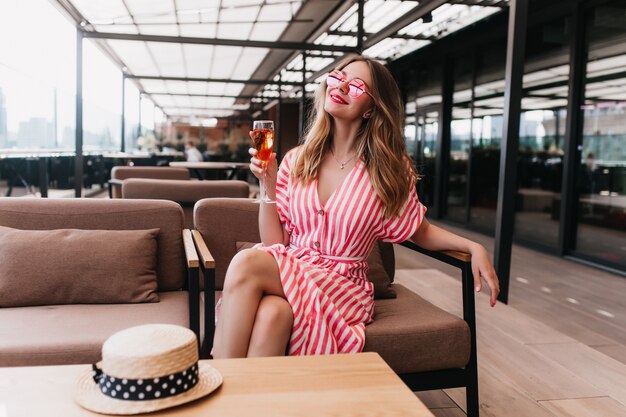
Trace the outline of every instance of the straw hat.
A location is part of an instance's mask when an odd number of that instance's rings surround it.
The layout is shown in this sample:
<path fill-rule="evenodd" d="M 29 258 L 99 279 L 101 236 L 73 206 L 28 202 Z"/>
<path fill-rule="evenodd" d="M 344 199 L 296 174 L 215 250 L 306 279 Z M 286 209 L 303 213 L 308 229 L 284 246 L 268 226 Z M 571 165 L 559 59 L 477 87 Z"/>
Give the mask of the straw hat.
<path fill-rule="evenodd" d="M 150 412 L 167 408 L 192 401 L 209 394 L 221 385 L 222 378 L 218 371 L 205 363 L 198 363 L 198 351 L 195 333 L 181 326 L 161 324 L 150 324 L 125 329 L 111 336 L 104 344 L 102 350 L 102 361 L 93 365 L 94 371 L 90 371 L 81 376 L 75 388 L 75 401 L 83 407 L 99 413 L 121 415 L 130 415 Z"/>

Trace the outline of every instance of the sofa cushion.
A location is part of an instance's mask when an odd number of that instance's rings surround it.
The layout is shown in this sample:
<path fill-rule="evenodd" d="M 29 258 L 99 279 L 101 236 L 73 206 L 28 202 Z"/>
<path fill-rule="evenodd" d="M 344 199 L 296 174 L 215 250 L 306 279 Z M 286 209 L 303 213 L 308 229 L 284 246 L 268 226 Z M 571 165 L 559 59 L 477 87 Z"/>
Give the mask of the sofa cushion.
<path fill-rule="evenodd" d="M 114 231 L 104 230 L 59 229 L 53 230 L 22 230 L 0 226 L 0 307 L 9 307 L 88 303 L 124 303 L 157 302 L 156 252 L 159 229 Z"/>
<path fill-rule="evenodd" d="M 374 284 L 374 299 L 385 299 L 396 298 L 396 293 L 391 283 L 391 281 L 383 263 L 379 242 L 376 242 L 373 247 L 367 259 L 368 266 L 369 268 L 367 276 L 370 281 Z M 236 246 L 238 252 L 244 249 L 252 248 L 256 243 L 237 241 Z"/>
<path fill-rule="evenodd" d="M 463 367 L 468 363 L 470 354 L 470 331 L 466 322 L 460 318 L 436 307 L 405 287 L 398 284 L 392 284 L 397 293 L 397 298 L 392 300 L 376 300 L 373 322 L 366 326 L 366 334 L 364 351 L 378 352 L 396 373 L 407 373 Z"/>
<path fill-rule="evenodd" d="M 93 363 L 101 359 L 101 346 L 106 339 L 117 331 L 141 324 L 156 323 L 175 324 L 189 328 L 188 293 L 183 291 L 159 292 L 160 299 L 159 303 L 124 304 L 70 305 L 6 308 L 0 310 L 0 366 L 28 366 L 66 364 Z"/>
<path fill-rule="evenodd" d="M 185 258 L 182 239 L 183 219 L 183 211 L 179 204 L 171 201 L 159 200 L 134 200 L 83 198 L 79 199 L 57 198 L 49 198 L 45 199 L 0 197 L 0 225 L 25 230 L 81 229 L 90 230 L 144 230 L 158 228 L 160 230 L 157 240 L 157 275 L 159 291 L 172 291 L 182 289 L 186 278 L 185 269 Z"/>

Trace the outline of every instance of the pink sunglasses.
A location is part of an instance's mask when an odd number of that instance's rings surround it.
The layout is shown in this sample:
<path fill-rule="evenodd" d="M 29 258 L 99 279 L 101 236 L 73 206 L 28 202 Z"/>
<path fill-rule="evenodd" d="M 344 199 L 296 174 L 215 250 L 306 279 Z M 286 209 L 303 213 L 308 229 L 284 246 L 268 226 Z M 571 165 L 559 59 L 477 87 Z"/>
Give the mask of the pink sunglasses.
<path fill-rule="evenodd" d="M 364 81 L 358 78 L 354 78 L 348 82 L 348 94 L 351 98 L 356 99 L 363 95 L 365 93 L 369 95 L 373 98 L 370 93 L 366 89 L 366 85 Z M 339 86 L 339 85 L 347 80 L 346 76 L 341 72 L 337 70 L 332 70 L 327 76 L 326 82 L 328 87 L 334 88 Z"/>

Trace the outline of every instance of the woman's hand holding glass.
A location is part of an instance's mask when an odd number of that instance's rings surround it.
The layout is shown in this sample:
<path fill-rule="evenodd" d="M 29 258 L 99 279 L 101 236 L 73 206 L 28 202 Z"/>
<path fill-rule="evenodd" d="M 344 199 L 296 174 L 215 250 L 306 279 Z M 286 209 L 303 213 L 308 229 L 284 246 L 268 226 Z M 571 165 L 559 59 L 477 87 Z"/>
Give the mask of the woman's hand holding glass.
<path fill-rule="evenodd" d="M 251 156 L 250 163 L 250 170 L 260 182 L 265 180 L 265 191 L 269 201 L 265 202 L 275 202 L 276 190 L 276 183 L 278 168 L 276 157 L 276 153 L 272 152 L 268 161 L 267 162 L 263 161 L 257 157 L 258 151 L 252 147 L 248 150 Z M 250 130 L 250 137 L 253 138 L 253 132 Z"/>

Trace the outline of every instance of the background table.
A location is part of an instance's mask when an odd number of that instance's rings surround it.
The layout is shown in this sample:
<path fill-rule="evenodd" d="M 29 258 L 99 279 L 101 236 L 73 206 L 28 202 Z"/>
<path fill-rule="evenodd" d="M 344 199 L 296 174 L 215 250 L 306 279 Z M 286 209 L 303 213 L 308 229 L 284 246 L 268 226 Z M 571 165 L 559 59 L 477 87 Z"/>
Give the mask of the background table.
<path fill-rule="evenodd" d="M 181 167 L 196 171 L 196 176 L 200 179 L 204 179 L 204 176 L 200 175 L 200 171 L 204 170 L 209 171 L 230 171 L 227 179 L 231 180 L 236 178 L 237 175 L 240 170 L 249 168 L 249 163 L 233 162 L 184 162 L 171 162 L 168 164 L 172 167 Z"/>
<path fill-rule="evenodd" d="M 285 416 L 313 417 L 332 416 L 384 416 L 433 417 L 430 412 L 376 353 L 361 354 L 216 360 L 209 361 L 224 377 L 223 385 L 207 397 L 185 405 L 155 413 L 149 416 L 248 416 L 280 417 Z M 72 394 L 75 382 L 80 374 L 90 369 L 90 365 L 70 365 L 66 366 L 0 368 L 0 415 L 13 417 L 52 416 L 98 416 L 73 403 Z"/>

